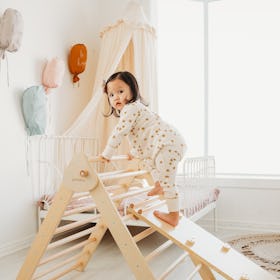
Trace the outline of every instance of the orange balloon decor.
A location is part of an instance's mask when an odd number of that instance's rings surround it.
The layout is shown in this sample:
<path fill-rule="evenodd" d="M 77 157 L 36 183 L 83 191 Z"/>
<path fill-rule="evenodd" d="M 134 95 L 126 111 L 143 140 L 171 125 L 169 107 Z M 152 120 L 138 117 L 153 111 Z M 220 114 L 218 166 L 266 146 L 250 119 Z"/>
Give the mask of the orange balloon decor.
<path fill-rule="evenodd" d="M 85 45 L 83 44 L 75 44 L 77 45 L 73 45 L 70 51 L 68 58 L 68 63 L 71 74 L 73 74 L 73 83 L 75 83 L 79 81 L 81 79 L 77 76 L 81 73 L 84 72 L 86 66 L 87 54 L 87 50 Z"/>

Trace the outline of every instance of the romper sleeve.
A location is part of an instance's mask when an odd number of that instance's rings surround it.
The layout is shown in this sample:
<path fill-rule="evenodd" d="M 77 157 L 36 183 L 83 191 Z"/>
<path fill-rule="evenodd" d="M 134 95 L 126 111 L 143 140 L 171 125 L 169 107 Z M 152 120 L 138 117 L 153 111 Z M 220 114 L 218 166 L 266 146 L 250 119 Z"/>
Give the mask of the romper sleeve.
<path fill-rule="evenodd" d="M 129 104 L 125 105 L 121 112 L 119 121 L 115 128 L 113 130 L 108 140 L 105 148 L 102 154 L 103 157 L 109 159 L 112 157 L 114 152 L 118 147 L 121 143 L 123 137 L 127 136 L 133 127 L 136 121 L 137 115 L 137 106 L 134 106 L 134 103 Z"/>

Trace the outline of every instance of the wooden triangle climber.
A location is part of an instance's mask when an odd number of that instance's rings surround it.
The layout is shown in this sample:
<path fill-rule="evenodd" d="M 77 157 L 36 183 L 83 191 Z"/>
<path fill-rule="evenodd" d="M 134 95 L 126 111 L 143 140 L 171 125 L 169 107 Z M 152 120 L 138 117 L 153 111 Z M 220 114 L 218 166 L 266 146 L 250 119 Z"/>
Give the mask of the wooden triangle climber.
<path fill-rule="evenodd" d="M 165 211 L 165 201 L 161 201 L 155 196 L 128 208 L 129 214 L 125 216 L 121 216 L 116 206 L 116 201 L 128 197 L 149 191 L 153 186 L 144 184 L 142 189 L 129 191 L 129 185 L 126 193 L 113 195 L 107 191 L 114 188 L 103 183 L 114 180 L 116 185 L 121 181 L 120 189 L 124 183 L 132 183 L 133 179 L 141 179 L 146 178 L 147 182 L 151 183 L 151 178 L 147 171 L 125 171 L 97 174 L 89 162 L 86 156 L 81 154 L 74 157 L 64 173 L 64 178 L 46 217 L 43 222 L 27 255 L 24 263 L 18 275 L 16 280 L 45 279 L 58 279 L 74 270 L 83 272 L 108 228 L 136 279 L 143 280 L 164 279 L 175 266 L 188 256 L 194 264 L 195 268 L 186 279 L 192 279 L 195 274 L 200 274 L 201 279 L 206 280 L 216 279 L 212 271 L 217 272 L 226 279 L 250 280 L 275 280 L 274 277 L 194 223 L 182 216 L 179 223 L 175 228 L 157 219 L 153 214 L 153 210 L 163 207 Z M 74 195 L 81 195 L 87 191 L 93 200 L 93 207 L 97 207 L 98 213 L 89 218 L 64 225 L 60 225 L 61 220 L 65 216 L 85 211 L 84 206 L 79 209 L 68 210 L 67 206 Z M 174 243 L 183 250 L 184 254 L 177 260 L 160 276 L 156 277 L 149 266 L 149 260 L 161 253 L 164 249 Z M 136 243 L 144 238 L 157 231 L 169 240 L 145 258 Z M 125 221 L 134 218 L 140 219 L 150 226 L 135 236 L 132 236 L 126 225 Z M 77 232 L 57 240 L 56 235 L 78 228 L 90 222 L 94 223 L 92 227 Z M 65 249 L 65 245 L 82 237 L 87 238 Z M 59 252 L 51 253 L 54 248 L 59 249 L 63 247 Z M 49 265 L 44 269 L 45 264 Z"/>

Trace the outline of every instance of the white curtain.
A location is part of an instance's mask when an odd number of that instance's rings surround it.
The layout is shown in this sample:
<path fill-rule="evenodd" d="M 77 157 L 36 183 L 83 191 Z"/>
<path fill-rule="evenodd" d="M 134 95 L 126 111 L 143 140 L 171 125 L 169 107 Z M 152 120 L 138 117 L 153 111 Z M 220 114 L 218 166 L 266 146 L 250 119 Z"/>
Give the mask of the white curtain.
<path fill-rule="evenodd" d="M 156 42 L 155 31 L 147 22 L 141 6 L 136 3 L 130 3 L 124 17 L 115 24 L 104 29 L 101 33 L 102 38 L 96 76 L 92 94 L 92 98 L 76 120 L 63 135 L 90 137 L 98 138 L 100 144 L 100 148 L 103 149 L 111 131 L 118 120 L 114 117 L 104 117 L 104 113 L 108 113 L 108 105 L 107 98 L 103 92 L 103 81 L 109 78 L 110 75 L 117 71 L 131 71 L 136 77 L 139 84 L 141 94 L 145 100 L 149 102 L 150 108 L 155 111 L 157 110 L 157 84 L 156 61 Z M 128 149 L 125 141 L 120 148 L 119 153 L 125 152 Z"/>

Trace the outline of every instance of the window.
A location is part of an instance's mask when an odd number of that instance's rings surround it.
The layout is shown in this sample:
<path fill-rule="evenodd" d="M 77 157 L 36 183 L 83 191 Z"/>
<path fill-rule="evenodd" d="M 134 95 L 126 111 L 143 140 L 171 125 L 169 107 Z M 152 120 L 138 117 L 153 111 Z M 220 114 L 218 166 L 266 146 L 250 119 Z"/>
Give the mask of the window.
<path fill-rule="evenodd" d="M 280 174 L 280 134 L 279 130 L 280 114 L 280 85 L 279 81 L 280 73 L 280 0 L 221 0 L 208 3 L 208 55 L 209 59 L 208 114 L 208 150 L 210 155 L 214 155 L 216 159 L 216 168 L 218 173 L 251 174 Z M 175 124 L 185 137 L 189 148 L 187 152 L 189 156 L 203 155 L 203 148 L 205 139 L 204 130 L 204 86 L 203 82 L 204 68 L 203 54 L 204 50 L 203 5 L 202 1 L 178 0 L 159 0 L 158 5 L 159 92 L 159 112 L 169 122 Z"/>
<path fill-rule="evenodd" d="M 203 15 L 200 3 L 195 3 L 190 1 L 182 0 L 169 1 L 165 0 L 158 0 L 158 62 L 159 84 L 158 88 L 159 92 L 159 111 L 160 115 L 180 130 L 185 137 L 188 147 L 188 156 L 202 155 L 203 151 L 203 124 L 204 120 L 203 109 L 203 55 L 203 19 Z"/>

